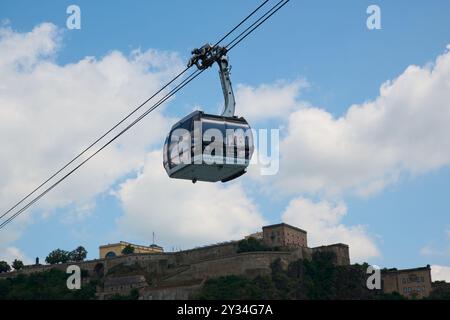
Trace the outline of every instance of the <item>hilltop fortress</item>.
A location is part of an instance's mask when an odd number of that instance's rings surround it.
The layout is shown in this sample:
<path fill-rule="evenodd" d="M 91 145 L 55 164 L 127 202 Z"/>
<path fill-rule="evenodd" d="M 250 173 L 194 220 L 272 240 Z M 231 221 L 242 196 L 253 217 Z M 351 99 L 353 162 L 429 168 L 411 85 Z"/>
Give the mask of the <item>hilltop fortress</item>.
<path fill-rule="evenodd" d="M 65 270 L 69 264 L 78 264 L 86 276 L 82 281 L 88 281 L 94 278 L 103 278 L 103 287 L 98 288 L 98 298 L 104 299 L 116 294 L 127 294 L 133 289 L 138 289 L 141 297 L 145 299 L 188 299 L 198 290 L 208 278 L 230 275 L 242 275 L 251 277 L 270 273 L 270 266 L 275 260 L 280 259 L 282 264 L 287 266 L 290 262 L 300 259 L 311 259 L 314 252 L 321 251 L 331 251 L 336 255 L 335 264 L 340 265 L 350 265 L 349 246 L 341 243 L 311 248 L 307 244 L 307 232 L 291 225 L 282 223 L 263 227 L 261 232 L 249 236 L 260 240 L 269 251 L 239 252 L 239 241 L 233 241 L 176 252 L 163 252 L 162 248 L 154 245 L 148 247 L 136 246 L 135 253 L 123 256 L 120 249 L 129 244 L 124 242 L 100 247 L 100 259 L 67 264 L 27 266 L 18 272 L 11 272 L 7 274 L 0 274 L 0 278 L 10 277 L 14 274 L 40 272 L 54 268 Z"/>

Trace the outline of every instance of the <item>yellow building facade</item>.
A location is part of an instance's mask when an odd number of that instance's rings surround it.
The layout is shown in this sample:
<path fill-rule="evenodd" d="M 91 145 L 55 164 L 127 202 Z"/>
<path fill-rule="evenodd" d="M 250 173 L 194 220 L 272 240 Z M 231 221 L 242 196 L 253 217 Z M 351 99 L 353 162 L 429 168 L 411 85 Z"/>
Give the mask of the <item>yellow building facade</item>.
<path fill-rule="evenodd" d="M 128 245 L 134 248 L 134 254 L 151 253 L 160 253 L 164 252 L 163 248 L 154 244 L 147 246 L 138 245 L 130 243 L 124 241 L 120 241 L 119 243 L 103 245 L 99 247 L 99 257 L 102 259 L 107 258 L 111 258 L 123 255 L 122 250 Z"/>

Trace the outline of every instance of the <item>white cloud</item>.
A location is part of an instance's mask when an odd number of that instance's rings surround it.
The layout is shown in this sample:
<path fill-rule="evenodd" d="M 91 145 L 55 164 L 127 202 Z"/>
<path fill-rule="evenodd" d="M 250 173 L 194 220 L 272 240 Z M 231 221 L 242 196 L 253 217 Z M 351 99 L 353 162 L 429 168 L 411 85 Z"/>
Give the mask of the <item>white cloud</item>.
<path fill-rule="evenodd" d="M 312 245 L 342 242 L 349 244 L 353 261 L 379 256 L 378 248 L 363 225 L 345 226 L 341 221 L 348 211 L 344 205 L 325 201 L 314 203 L 298 196 L 307 193 L 316 193 L 326 197 L 349 191 L 366 196 L 379 191 L 407 174 L 416 175 L 448 165 L 450 160 L 450 54 L 446 52 L 436 59 L 435 65 L 424 67 L 410 66 L 397 78 L 382 85 L 379 97 L 373 101 L 351 106 L 344 116 L 337 118 L 325 110 L 313 107 L 298 99 L 300 91 L 309 85 L 305 80 L 253 86 L 237 85 L 236 96 L 240 111 L 250 122 L 272 119 L 287 121 L 287 134 L 281 144 L 280 174 L 265 183 L 295 196 L 283 214 L 283 220 L 308 230 Z M 18 33 L 6 27 L 0 27 L 0 170 L 0 202 L 4 208 L 35 186 L 128 112 L 138 103 L 144 100 L 183 66 L 177 55 L 153 50 L 132 52 L 128 57 L 114 50 L 102 58 L 87 57 L 71 64 L 60 66 L 54 61 L 61 43 L 61 32 L 52 24 L 41 24 L 28 33 Z M 120 177 L 145 165 L 137 177 L 123 183 L 117 193 L 125 212 L 118 224 L 122 229 L 150 239 L 152 229 L 167 243 L 193 245 L 238 238 L 261 227 L 265 222 L 240 183 L 192 185 L 189 181 L 175 181 L 167 178 L 162 167 L 160 152 L 150 153 L 145 161 L 145 152 L 161 142 L 170 122 L 161 113 L 159 109 L 129 133 L 104 151 L 77 174 L 44 198 L 39 207 L 49 210 L 59 206 L 76 205 L 75 215 L 80 218 L 90 213 L 93 197 L 107 190 Z M 18 236 L 0 238 L 0 244 L 14 241 Z"/>
<path fill-rule="evenodd" d="M 42 23 L 34 28 L 31 32 L 25 33 L 14 32 L 10 27 L 0 27 L 0 54 L 2 59 L 0 61 L 0 68 L 23 68 L 27 69 L 40 62 L 41 59 L 46 58 L 53 55 L 59 45 L 60 32 L 55 25 L 48 23 Z"/>
<path fill-rule="evenodd" d="M 27 33 L 20 33 L 6 27 L 0 28 L 0 125 L 0 199 L 3 211 L 78 153 L 154 92 L 182 68 L 182 62 L 176 54 L 153 50 L 132 52 L 128 57 L 115 50 L 101 58 L 87 57 L 79 61 L 61 66 L 54 61 L 61 46 L 61 33 L 53 24 L 43 23 Z M 161 143 L 170 121 L 161 114 L 162 107 L 111 145 L 68 180 L 43 198 L 39 206 L 47 210 L 72 204 L 82 209 L 92 208 L 92 198 L 105 191 L 120 177 L 142 165 L 147 148 Z M 85 210 L 76 209 L 75 214 L 86 214 Z"/>
<path fill-rule="evenodd" d="M 424 256 L 426 256 L 443 259 L 450 259 L 450 246 L 447 241 L 443 241 L 445 242 L 440 241 L 438 245 L 430 243 L 426 245 L 423 246 L 420 250 L 420 254 Z M 448 230 L 445 230 L 445 235 L 450 236 Z"/>
<path fill-rule="evenodd" d="M 143 170 L 134 178 L 128 180 L 122 184 L 116 194 L 120 200 L 125 212 L 123 216 L 119 219 L 118 224 L 124 234 L 130 234 L 151 240 L 152 230 L 165 245 L 182 245 L 184 249 L 194 246 L 240 238 L 253 232 L 258 231 L 265 222 L 251 200 L 246 195 L 245 190 L 240 183 L 233 183 L 225 185 L 200 182 L 193 184 L 189 181 L 169 179 L 162 165 L 162 151 L 156 151 L 148 154 Z"/>
<path fill-rule="evenodd" d="M 6 261 L 10 266 L 15 259 L 20 260 L 26 265 L 32 263 L 32 260 L 24 254 L 21 250 L 17 248 L 12 246 L 9 246 L 4 248 L 0 247 L 1 251 L 0 256 L 0 261 Z"/>
<path fill-rule="evenodd" d="M 350 256 L 352 262 L 360 261 L 379 256 L 379 251 L 374 241 L 367 233 L 365 226 L 361 225 L 349 226 L 345 226 L 341 221 L 347 213 L 347 207 L 343 204 L 337 204 L 326 201 L 316 202 L 303 198 L 298 198 L 291 201 L 282 216 L 284 222 L 300 227 L 308 232 L 308 246 L 311 247 L 336 243 L 344 243 L 350 245 Z"/>
<path fill-rule="evenodd" d="M 435 246 L 430 245 L 426 245 L 420 249 L 420 254 L 426 256 L 437 257 L 446 258 L 450 258 L 450 246 L 445 246 L 440 248 L 436 248 Z"/>
<path fill-rule="evenodd" d="M 280 147 L 281 157 L 277 188 L 280 187 L 286 192 L 298 194 L 304 192 L 322 192 L 333 195 L 348 191 L 364 196 L 370 195 L 383 189 L 388 185 L 399 180 L 402 175 L 418 175 L 450 164 L 450 84 L 450 53 L 446 52 L 437 58 L 434 64 L 423 67 L 410 66 L 398 77 L 381 85 L 380 95 L 373 101 L 351 106 L 343 117 L 336 118 L 325 110 L 312 107 L 302 108 L 290 114 L 288 120 L 288 133 Z M 291 98 L 295 96 L 295 92 L 291 92 Z"/>
<path fill-rule="evenodd" d="M 237 86 L 236 95 L 236 99 L 238 106 L 238 114 L 243 116 L 251 123 L 262 120 L 271 119 L 284 118 L 294 110 L 300 108 L 303 104 L 296 100 L 301 90 L 309 86 L 306 80 L 300 79 L 292 82 L 279 81 L 274 84 L 263 84 L 256 87 L 240 84 Z"/>
<path fill-rule="evenodd" d="M 100 58 L 89 57 L 64 65 L 57 64 L 56 59 L 62 43 L 62 33 L 54 24 L 42 23 L 29 32 L 19 33 L 8 27 L 0 27 L 0 146 L 0 214 L 7 210 L 13 203 L 32 190 L 57 169 L 71 159 L 88 145 L 152 94 L 184 67 L 177 53 L 161 52 L 151 49 L 143 52 L 136 50 L 127 56 L 117 51 L 112 51 Z M 108 190 L 118 179 L 142 166 L 148 149 L 163 142 L 164 135 L 172 121 L 161 114 L 162 106 L 111 145 L 47 195 L 28 211 L 39 209 L 45 217 L 58 207 L 67 208 L 63 223 L 78 222 L 95 208 L 95 197 Z M 10 245 L 19 238 L 28 224 L 32 222 L 30 212 L 25 212 L 0 232 L 0 250 L 5 257 L 24 256 Z M 93 152 L 90 152 L 73 164 L 72 168 Z M 115 129 L 107 138 L 111 137 L 119 131 Z M 127 120 L 122 128 L 132 121 Z M 68 169 L 58 176 L 68 173 Z"/>
<path fill-rule="evenodd" d="M 450 282 L 450 267 L 446 266 L 434 265 L 431 266 L 431 271 L 432 281 L 443 281 Z"/>

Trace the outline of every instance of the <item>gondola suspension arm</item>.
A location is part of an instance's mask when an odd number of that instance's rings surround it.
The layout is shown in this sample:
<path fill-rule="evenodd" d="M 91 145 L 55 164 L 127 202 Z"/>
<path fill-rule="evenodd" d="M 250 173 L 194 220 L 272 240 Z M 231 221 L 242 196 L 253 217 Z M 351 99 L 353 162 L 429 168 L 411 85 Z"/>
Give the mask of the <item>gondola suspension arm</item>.
<path fill-rule="evenodd" d="M 227 50 L 225 47 L 215 46 L 213 47 L 208 43 L 200 48 L 193 49 L 191 59 L 189 60 L 188 67 L 190 67 L 195 64 L 199 70 L 202 70 L 210 67 L 214 62 L 218 62 L 220 79 L 225 103 L 221 115 L 227 117 L 233 117 L 235 112 L 235 99 L 230 78 L 230 72 L 231 68 L 228 61 Z"/>

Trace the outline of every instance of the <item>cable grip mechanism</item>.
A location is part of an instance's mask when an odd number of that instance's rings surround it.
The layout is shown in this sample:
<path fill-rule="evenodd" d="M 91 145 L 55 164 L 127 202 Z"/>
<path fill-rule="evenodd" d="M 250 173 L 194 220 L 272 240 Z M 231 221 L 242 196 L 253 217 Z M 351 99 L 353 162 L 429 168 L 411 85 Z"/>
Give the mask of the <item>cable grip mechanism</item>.
<path fill-rule="evenodd" d="M 221 114 L 222 116 L 233 117 L 235 112 L 235 99 L 230 78 L 230 71 L 231 67 L 229 65 L 227 53 L 228 52 L 227 48 L 219 46 L 212 46 L 208 43 L 199 48 L 195 48 L 192 52 L 192 56 L 187 65 L 189 67 L 196 65 L 199 70 L 203 70 L 212 66 L 216 61 L 219 66 L 219 72 L 221 84 L 225 102 L 223 110 Z"/>

